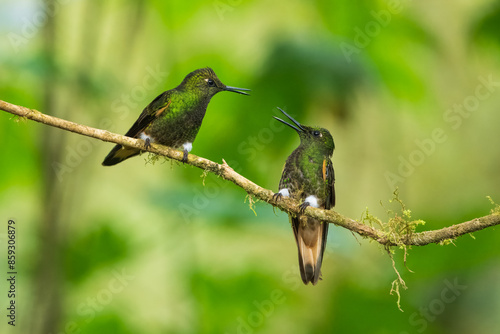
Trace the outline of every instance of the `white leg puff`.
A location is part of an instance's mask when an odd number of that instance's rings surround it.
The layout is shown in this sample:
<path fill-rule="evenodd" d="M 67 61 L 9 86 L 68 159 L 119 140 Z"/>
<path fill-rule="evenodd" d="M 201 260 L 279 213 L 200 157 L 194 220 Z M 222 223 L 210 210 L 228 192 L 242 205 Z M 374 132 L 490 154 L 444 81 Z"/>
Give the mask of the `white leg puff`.
<path fill-rule="evenodd" d="M 185 151 L 190 152 L 192 149 L 192 144 L 191 142 L 187 142 L 185 143 L 184 143 L 182 147 L 183 147 L 183 150 L 187 150 Z"/>
<path fill-rule="evenodd" d="M 143 132 L 141 132 L 140 135 L 140 139 L 144 140 L 145 141 L 149 140 L 151 143 L 154 142 L 153 138 Z"/>
<path fill-rule="evenodd" d="M 282 188 L 284 189 L 279 190 L 279 194 L 281 194 L 281 196 L 285 197 L 289 197 L 289 192 L 287 188 Z"/>
<path fill-rule="evenodd" d="M 307 197 L 304 202 L 307 202 L 309 205 L 310 206 L 317 208 L 319 207 L 318 200 L 316 196 L 312 195 L 311 195 Z"/>

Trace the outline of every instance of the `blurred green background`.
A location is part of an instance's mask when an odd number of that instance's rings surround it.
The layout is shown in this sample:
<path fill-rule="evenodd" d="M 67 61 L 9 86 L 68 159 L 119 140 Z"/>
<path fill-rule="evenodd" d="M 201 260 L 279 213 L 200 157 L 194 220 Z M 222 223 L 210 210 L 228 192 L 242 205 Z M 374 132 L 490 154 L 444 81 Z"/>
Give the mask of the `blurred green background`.
<path fill-rule="evenodd" d="M 4 0 L 0 5 L 0 99 L 83 124 L 124 134 L 146 105 L 161 92 L 177 86 L 188 72 L 210 65 L 225 84 L 253 89 L 250 97 L 220 92 L 211 102 L 192 152 L 220 163 L 222 159 L 259 185 L 276 191 L 284 160 L 298 144 L 298 136 L 271 118 L 281 106 L 302 123 L 329 128 L 336 142 L 334 157 L 338 212 L 358 220 L 366 208 L 382 220 L 388 219 L 384 207 L 396 186 L 413 217 L 428 221 L 420 230 L 436 229 L 488 214 L 492 207 L 486 195 L 500 203 L 500 24 L 500 2 L 486 0 L 437 3 L 433 1 L 247 1 L 239 0 L 191 1 L 22 1 Z M 376 243 L 354 237 L 349 231 L 331 226 L 321 283 L 307 287 L 300 282 L 296 247 L 286 214 L 258 202 L 254 214 L 247 205 L 244 191 L 209 174 L 203 186 L 202 170 L 168 161 L 147 165 L 145 155 L 105 169 L 100 163 L 113 145 L 28 121 L 18 121 L 11 115 L 0 111 L 2 154 L 0 169 L 1 254 L 6 254 L 7 219 L 17 221 L 18 268 L 17 327 L 7 326 L 6 261 L 0 282 L 3 333 L 495 333 L 500 326 L 500 254 L 498 229 L 492 228 L 455 240 L 454 245 L 413 247 L 408 258 L 409 273 L 404 267 L 400 250 L 394 258 L 409 289 L 401 291 L 401 313 L 389 288 L 396 277 L 387 254 Z"/>

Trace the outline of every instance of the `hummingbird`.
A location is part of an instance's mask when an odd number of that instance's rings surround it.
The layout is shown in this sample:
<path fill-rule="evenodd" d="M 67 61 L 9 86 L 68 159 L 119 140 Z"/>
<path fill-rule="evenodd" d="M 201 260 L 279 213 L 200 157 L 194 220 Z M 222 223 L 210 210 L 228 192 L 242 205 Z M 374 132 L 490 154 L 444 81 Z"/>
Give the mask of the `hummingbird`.
<path fill-rule="evenodd" d="M 190 72 L 177 87 L 164 92 L 158 96 L 144 109 L 139 117 L 125 135 L 134 138 L 140 138 L 144 140 L 146 150 L 152 142 L 183 150 L 183 162 L 187 161 L 188 154 L 192 148 L 192 144 L 199 130 L 206 112 L 207 107 L 212 97 L 219 92 L 226 91 L 247 95 L 249 89 L 227 86 L 222 83 L 212 69 L 208 67 Z M 123 146 L 118 144 L 111 150 L 102 163 L 103 166 L 112 166 L 141 153 L 140 149 Z"/>
<path fill-rule="evenodd" d="M 329 131 L 323 128 L 302 125 L 280 108 L 277 108 L 294 123 L 291 124 L 277 117 L 272 116 L 277 120 L 294 129 L 300 137 L 300 144 L 291 154 L 286 161 L 279 184 L 279 192 L 274 194 L 276 200 L 286 197 L 291 197 L 303 201 L 299 206 L 301 214 L 309 206 L 328 210 L 335 205 L 334 171 L 331 159 L 334 149 L 334 141 Z M 299 265 L 301 277 L 304 284 L 311 282 L 315 286 L 320 276 L 323 256 L 326 245 L 329 224 L 303 215 L 295 216 L 289 215 L 298 251 Z"/>

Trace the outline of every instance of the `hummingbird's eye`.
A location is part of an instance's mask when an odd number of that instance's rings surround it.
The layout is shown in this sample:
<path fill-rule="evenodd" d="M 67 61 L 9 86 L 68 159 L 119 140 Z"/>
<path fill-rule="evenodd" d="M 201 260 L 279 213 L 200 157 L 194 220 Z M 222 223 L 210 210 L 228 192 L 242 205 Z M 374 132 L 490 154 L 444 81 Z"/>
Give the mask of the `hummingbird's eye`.
<path fill-rule="evenodd" d="M 315 137 L 319 137 L 320 136 L 320 132 L 317 130 L 316 129 L 313 133 L 313 134 Z"/>
<path fill-rule="evenodd" d="M 215 86 L 215 82 L 211 79 L 207 79 L 207 84 L 211 87 Z"/>

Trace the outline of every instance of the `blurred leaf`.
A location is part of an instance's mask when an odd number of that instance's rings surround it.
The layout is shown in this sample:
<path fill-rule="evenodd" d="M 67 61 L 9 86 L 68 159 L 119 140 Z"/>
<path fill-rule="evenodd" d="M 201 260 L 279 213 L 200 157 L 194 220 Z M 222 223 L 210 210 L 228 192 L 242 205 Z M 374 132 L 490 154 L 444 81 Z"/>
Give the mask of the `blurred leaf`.
<path fill-rule="evenodd" d="M 347 62 L 342 52 L 330 38 L 304 35 L 297 39 L 278 39 L 273 46 L 255 85 L 259 90 L 269 94 L 268 99 L 273 99 L 276 104 L 289 107 L 293 111 L 305 113 L 309 104 L 326 96 L 342 102 L 349 98 L 349 94 L 353 92 L 355 85 L 359 85 L 369 76 L 369 72 L 363 64 L 356 61 L 351 63 Z M 345 116 L 346 110 L 331 107 L 331 114 Z"/>
<path fill-rule="evenodd" d="M 500 4 L 498 1 L 494 4 L 490 4 L 487 8 L 484 8 L 479 18 L 472 24 L 470 33 L 472 40 L 477 42 L 484 39 L 488 39 L 496 43 L 496 44 L 500 44 Z"/>

